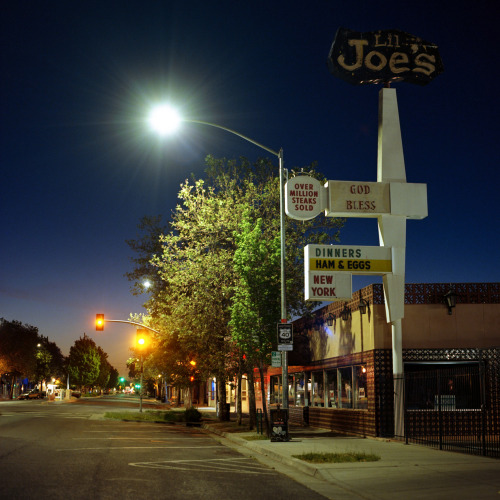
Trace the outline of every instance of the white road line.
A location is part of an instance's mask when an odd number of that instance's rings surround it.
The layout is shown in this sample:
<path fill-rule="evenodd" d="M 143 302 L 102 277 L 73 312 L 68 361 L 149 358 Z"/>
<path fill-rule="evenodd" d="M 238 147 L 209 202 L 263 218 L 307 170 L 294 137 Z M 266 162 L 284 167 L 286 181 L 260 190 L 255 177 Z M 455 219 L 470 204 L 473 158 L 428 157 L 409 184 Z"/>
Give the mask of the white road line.
<path fill-rule="evenodd" d="M 144 437 L 73 437 L 72 440 L 85 440 L 89 441 L 106 440 L 141 440 L 141 441 L 150 439 L 156 442 L 186 441 L 186 438 L 173 438 L 165 437 L 165 439 L 149 438 L 146 436 Z M 205 438 L 189 438 L 190 441 L 195 440 L 203 440 L 207 441 L 209 439 Z"/>
<path fill-rule="evenodd" d="M 109 450 L 109 451 L 129 449 L 200 449 L 217 448 L 221 448 L 223 445 L 217 445 L 213 446 L 209 445 L 210 446 L 132 446 L 100 447 L 72 448 L 62 449 L 55 450 L 59 452 L 76 451 L 99 450 Z"/>
<path fill-rule="evenodd" d="M 267 470 L 261 466 L 255 465 L 253 460 L 248 458 L 231 458 L 229 459 L 197 460 L 181 460 L 154 462 L 149 462 L 129 463 L 130 466 L 146 468 L 177 470 L 182 470 L 190 472 L 222 472 L 234 474 L 269 475 L 277 474 L 271 470 Z M 239 460 L 240 464 L 234 463 Z"/>

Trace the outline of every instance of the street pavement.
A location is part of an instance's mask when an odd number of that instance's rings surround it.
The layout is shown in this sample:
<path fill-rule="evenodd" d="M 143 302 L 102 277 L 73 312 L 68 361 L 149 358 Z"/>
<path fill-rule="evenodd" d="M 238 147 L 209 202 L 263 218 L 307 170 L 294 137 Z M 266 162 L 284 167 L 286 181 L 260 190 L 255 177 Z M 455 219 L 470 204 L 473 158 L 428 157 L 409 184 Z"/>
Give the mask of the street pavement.
<path fill-rule="evenodd" d="M 247 441 L 245 436 L 255 436 L 255 432 L 243 433 L 223 432 L 207 423 L 205 429 L 222 437 L 239 448 L 251 453 L 257 458 L 266 457 L 284 465 L 290 470 L 289 475 L 299 481 L 307 476 L 311 485 L 311 478 L 317 481 L 316 489 L 329 499 L 356 500 L 424 499 L 428 500 L 447 499 L 500 499 L 500 460 L 496 459 L 444 451 L 418 445 L 407 445 L 400 441 L 377 438 L 367 438 L 339 435 L 325 430 L 300 428 L 290 429 L 291 440 L 287 442 L 273 442 L 269 440 Z M 304 453 L 339 453 L 348 451 L 379 455 L 380 461 L 336 464 L 311 464 L 293 457 Z"/>
<path fill-rule="evenodd" d="M 268 440 L 247 440 L 246 437 L 255 437 L 257 432 L 234 432 L 209 421 L 203 422 L 203 428 L 223 443 L 270 466 L 328 498 L 338 500 L 417 500 L 439 500 L 444 499 L 463 500 L 500 500 L 500 460 L 479 456 L 439 450 L 424 446 L 412 444 L 407 445 L 400 441 L 391 439 L 354 437 L 334 433 L 326 430 L 298 427 L 293 427 L 289 429 L 290 442 L 272 442 Z M 294 457 L 308 452 L 322 453 L 361 452 L 380 456 L 380 460 L 372 462 L 312 464 Z M 204 413 L 214 411 L 210 408 L 198 408 Z M 154 400 L 144 402 L 153 408 Z M 93 416 L 99 419 L 104 414 Z"/>

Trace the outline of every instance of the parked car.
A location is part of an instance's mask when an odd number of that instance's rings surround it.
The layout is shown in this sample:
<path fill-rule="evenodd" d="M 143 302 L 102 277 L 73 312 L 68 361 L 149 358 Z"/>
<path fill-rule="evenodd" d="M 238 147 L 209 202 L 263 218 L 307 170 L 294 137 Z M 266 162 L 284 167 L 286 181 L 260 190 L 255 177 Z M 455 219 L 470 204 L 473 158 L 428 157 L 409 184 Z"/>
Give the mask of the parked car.
<path fill-rule="evenodd" d="M 25 392 L 24 392 L 20 394 L 19 395 L 17 399 L 19 400 L 23 400 L 28 399 L 29 391 Z"/>
<path fill-rule="evenodd" d="M 27 399 L 42 399 L 47 396 L 45 391 L 41 391 L 38 389 L 33 389 L 27 393 Z"/>

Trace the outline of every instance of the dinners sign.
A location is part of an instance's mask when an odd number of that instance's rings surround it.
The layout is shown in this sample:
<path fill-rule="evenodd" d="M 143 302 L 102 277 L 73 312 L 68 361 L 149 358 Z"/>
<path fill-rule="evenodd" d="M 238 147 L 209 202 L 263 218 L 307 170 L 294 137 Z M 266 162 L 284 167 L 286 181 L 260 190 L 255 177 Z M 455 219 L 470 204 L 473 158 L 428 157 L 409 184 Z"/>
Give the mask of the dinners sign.
<path fill-rule="evenodd" d="M 443 64 L 436 45 L 410 34 L 397 30 L 382 30 L 371 32 L 356 32 L 340 27 L 328 55 L 328 65 L 331 73 L 353 84 L 371 84 L 405 81 L 416 84 L 425 85 L 444 71 Z"/>

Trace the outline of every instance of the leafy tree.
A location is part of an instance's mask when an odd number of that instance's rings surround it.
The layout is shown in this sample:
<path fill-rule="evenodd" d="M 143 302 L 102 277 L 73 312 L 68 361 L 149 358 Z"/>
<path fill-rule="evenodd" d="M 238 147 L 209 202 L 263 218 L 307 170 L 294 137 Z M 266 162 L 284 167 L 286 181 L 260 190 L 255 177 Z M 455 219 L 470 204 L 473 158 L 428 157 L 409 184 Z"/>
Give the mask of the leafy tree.
<path fill-rule="evenodd" d="M 162 254 L 162 248 L 160 236 L 168 232 L 168 226 L 162 222 L 162 215 L 156 216 L 145 216 L 139 221 L 138 228 L 140 234 L 138 238 L 125 241 L 133 251 L 135 255 L 131 259 L 134 264 L 133 270 L 125 274 L 129 281 L 133 282 L 132 292 L 135 296 L 149 290 L 144 284 L 147 280 L 153 286 L 150 292 L 161 289 L 164 285 L 158 276 L 157 270 L 151 263 L 152 256 Z"/>
<path fill-rule="evenodd" d="M 64 372 L 64 358 L 59 347 L 55 343 L 48 340 L 49 337 L 39 336 L 36 352 L 36 380 L 39 381 L 48 380 L 52 377 L 56 377 L 58 378 L 62 376 Z"/>
<path fill-rule="evenodd" d="M 116 388 L 119 384 L 119 373 L 117 369 L 111 366 L 110 368 L 110 372 L 108 382 L 106 386 L 106 388 L 111 389 Z"/>
<path fill-rule="evenodd" d="M 103 389 L 107 387 L 109 382 L 112 367 L 108 360 L 108 355 L 103 351 L 101 347 L 97 346 L 97 351 L 100 359 L 99 368 L 99 373 L 97 377 L 93 383 Z"/>
<path fill-rule="evenodd" d="M 167 232 L 160 237 L 161 252 L 154 240 L 159 230 L 158 224 L 145 225 L 143 239 L 130 246 L 139 253 L 134 271 L 129 277 L 137 280 L 144 272 L 150 277 L 150 265 L 156 266 L 159 282 L 146 304 L 151 325 L 161 332 L 165 346 L 172 342 L 180 347 L 177 351 L 180 363 L 185 352 L 196 355 L 201 373 L 216 375 L 220 400 L 225 403 L 225 379 L 241 370 L 241 350 L 247 355 L 247 371 L 264 362 L 272 347 L 272 335 L 280 318 L 279 211 L 279 184 L 276 167 L 268 160 L 263 159 L 251 164 L 245 158 L 229 161 L 207 157 L 206 179 L 183 183 L 179 195 L 181 202 L 173 213 Z M 288 316 L 302 315 L 312 309 L 314 305 L 303 301 L 303 248 L 306 243 L 320 243 L 335 241 L 343 221 L 318 217 L 312 221 L 297 221 L 286 218 L 286 277 Z M 313 166 L 308 169 L 308 174 L 320 178 Z M 221 418 L 226 418 L 222 407 Z"/>
<path fill-rule="evenodd" d="M 280 240 L 278 235 L 271 239 L 262 238 L 262 219 L 258 219 L 253 225 L 248 218 L 250 213 L 246 212 L 246 217 L 240 226 L 240 233 L 236 235 L 237 250 L 234 255 L 234 268 L 240 280 L 235 288 L 231 310 L 231 325 L 233 338 L 245 354 L 250 367 L 258 366 L 261 380 L 264 380 L 264 365 L 268 360 L 276 334 L 276 319 L 280 314 L 280 280 L 275 271 L 280 267 Z M 268 423 L 265 389 L 264 384 L 261 384 L 263 411 L 267 429 Z M 251 426 L 253 423 L 253 408 L 251 408 Z"/>
<path fill-rule="evenodd" d="M 0 318 L 0 374 L 4 374 L 9 376 L 11 381 L 9 395 L 12 400 L 13 395 L 13 391 L 16 379 L 22 375 L 27 376 L 33 376 L 36 372 L 36 348 L 38 341 L 38 330 L 36 327 L 22 323 L 18 321 L 10 321 Z"/>
<path fill-rule="evenodd" d="M 101 359 L 98 348 L 93 340 L 84 333 L 83 337 L 75 341 L 74 345 L 70 348 L 70 352 L 67 361 L 68 363 L 67 368 L 71 382 L 81 387 L 86 386 L 90 386 L 95 383 L 99 375 Z"/>

